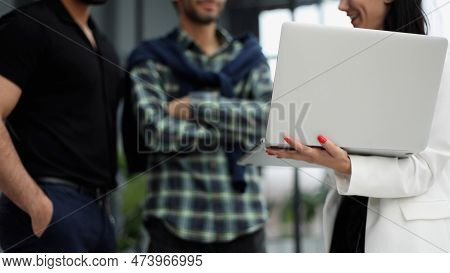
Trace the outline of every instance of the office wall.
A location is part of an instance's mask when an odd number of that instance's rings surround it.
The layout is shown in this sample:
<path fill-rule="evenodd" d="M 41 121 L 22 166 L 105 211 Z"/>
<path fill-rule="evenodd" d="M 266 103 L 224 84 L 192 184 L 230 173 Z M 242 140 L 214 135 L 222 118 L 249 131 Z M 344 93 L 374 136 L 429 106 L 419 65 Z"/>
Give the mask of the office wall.
<path fill-rule="evenodd" d="M 138 24 L 136 17 L 137 8 L 136 1 L 110 0 L 108 3 L 102 6 L 94 7 L 92 12 L 94 19 L 98 26 L 116 48 L 122 65 L 124 65 L 126 58 L 132 49 L 136 46 L 138 33 L 136 25 Z"/>
<path fill-rule="evenodd" d="M 144 9 L 145 13 L 144 20 L 144 34 L 145 38 L 162 35 L 167 32 L 173 29 L 177 24 L 177 14 L 169 0 L 154 0 L 148 1 L 144 1 Z"/>
<path fill-rule="evenodd" d="M 142 40 L 162 35 L 172 29 L 177 23 L 177 16 L 169 0 L 126 0 L 110 0 L 106 5 L 93 8 L 93 15 L 98 25 L 115 45 L 121 60 L 123 64 L 130 51 Z"/>

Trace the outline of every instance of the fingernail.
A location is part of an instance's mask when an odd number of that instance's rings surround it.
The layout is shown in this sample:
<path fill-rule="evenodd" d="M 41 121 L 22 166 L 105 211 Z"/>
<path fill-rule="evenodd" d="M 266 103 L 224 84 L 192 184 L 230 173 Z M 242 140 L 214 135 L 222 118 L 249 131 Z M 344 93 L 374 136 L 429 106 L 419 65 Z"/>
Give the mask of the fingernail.
<path fill-rule="evenodd" d="M 290 138 L 286 136 L 285 138 L 284 136 L 284 140 L 287 142 L 291 142 L 291 139 Z"/>
<path fill-rule="evenodd" d="M 317 139 L 318 139 L 318 141 L 322 144 L 324 144 L 328 141 L 327 138 L 321 135 L 319 135 Z"/>

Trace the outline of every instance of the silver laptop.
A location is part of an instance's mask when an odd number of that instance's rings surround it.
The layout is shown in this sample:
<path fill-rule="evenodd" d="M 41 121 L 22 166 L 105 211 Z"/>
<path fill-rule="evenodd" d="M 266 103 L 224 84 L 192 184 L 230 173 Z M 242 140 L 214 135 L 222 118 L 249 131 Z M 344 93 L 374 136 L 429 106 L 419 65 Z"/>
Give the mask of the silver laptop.
<path fill-rule="evenodd" d="M 371 30 L 310 25 L 295 23 L 285 23 L 282 28 L 281 38 L 271 106 L 265 139 L 240 161 L 241 165 L 251 164 L 261 166 L 306 166 L 301 162 L 279 160 L 265 155 L 265 148 L 270 146 L 284 148 L 288 148 L 282 137 L 286 135 L 300 139 L 305 144 L 311 146 L 320 146 L 316 137 L 321 134 L 328 137 L 351 154 L 374 155 L 397 157 L 405 157 L 424 150 L 427 145 L 447 51 L 448 42 L 445 38 Z"/>

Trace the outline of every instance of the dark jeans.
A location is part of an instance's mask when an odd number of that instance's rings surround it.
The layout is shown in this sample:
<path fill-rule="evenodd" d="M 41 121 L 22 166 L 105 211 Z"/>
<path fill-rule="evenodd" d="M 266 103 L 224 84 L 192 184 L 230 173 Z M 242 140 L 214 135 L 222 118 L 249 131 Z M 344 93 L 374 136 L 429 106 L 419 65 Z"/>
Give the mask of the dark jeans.
<path fill-rule="evenodd" d="M 241 236 L 231 242 L 221 243 L 205 243 L 193 242 L 181 239 L 172 233 L 161 220 L 154 218 L 146 219 L 145 225 L 151 240 L 148 250 L 149 253 L 262 253 L 266 252 L 265 245 L 265 236 L 263 228 L 251 234 Z"/>
<path fill-rule="evenodd" d="M 6 252 L 17 252 L 34 253 L 38 252 L 63 253 L 115 252 L 115 238 L 114 229 L 109 214 L 96 202 L 86 205 L 94 200 L 93 198 L 83 194 L 72 188 L 60 185 L 47 185 L 41 186 L 53 203 L 54 211 L 51 224 L 40 239 L 33 235 L 31 224 L 31 218 L 23 211 L 14 204 L 5 196 L 0 196 L 0 244 L 2 249 Z"/>

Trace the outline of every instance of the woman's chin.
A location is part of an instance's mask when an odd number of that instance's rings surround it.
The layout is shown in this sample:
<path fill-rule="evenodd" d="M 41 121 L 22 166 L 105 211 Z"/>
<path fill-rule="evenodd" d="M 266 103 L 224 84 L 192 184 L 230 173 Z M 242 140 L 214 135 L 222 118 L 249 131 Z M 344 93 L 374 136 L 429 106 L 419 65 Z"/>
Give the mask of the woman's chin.
<path fill-rule="evenodd" d="M 354 28 L 363 29 L 375 29 L 377 28 L 373 28 L 369 26 L 358 23 L 353 23 L 355 24 L 352 24 Z"/>
<path fill-rule="evenodd" d="M 358 28 L 362 28 L 361 23 L 360 21 L 356 19 L 357 20 L 352 20 L 351 25 L 352 23 L 353 27 Z"/>

